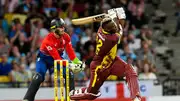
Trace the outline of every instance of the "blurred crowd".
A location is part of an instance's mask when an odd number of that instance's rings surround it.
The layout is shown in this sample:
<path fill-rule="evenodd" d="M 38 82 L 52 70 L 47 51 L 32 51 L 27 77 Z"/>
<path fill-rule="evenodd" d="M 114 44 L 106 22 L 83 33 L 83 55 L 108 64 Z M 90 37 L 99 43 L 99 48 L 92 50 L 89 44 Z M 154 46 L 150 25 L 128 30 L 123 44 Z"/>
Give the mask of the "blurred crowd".
<path fill-rule="evenodd" d="M 96 41 L 95 43 L 96 32 L 99 26 L 99 23 L 95 23 L 89 24 L 82 26 L 75 26 L 71 24 L 71 19 L 99 14 L 105 12 L 109 9 L 116 7 L 124 7 L 127 15 L 126 25 L 124 29 L 124 33 L 122 38 L 121 43 L 118 47 L 118 51 L 117 55 L 121 57 L 125 62 L 132 64 L 134 68 L 138 74 L 140 79 L 146 80 L 147 79 L 157 79 L 156 75 L 155 54 L 154 48 L 152 42 L 152 29 L 149 28 L 148 23 L 151 18 L 146 14 L 145 10 L 147 2 L 152 4 L 156 6 L 156 2 L 152 2 L 155 0 L 93 0 L 0 0 L 0 81 L 2 87 L 6 86 L 19 87 L 27 87 L 29 82 L 31 81 L 32 76 L 35 71 L 36 55 L 39 48 L 44 37 L 48 34 L 49 30 L 49 26 L 50 22 L 53 18 L 60 17 L 64 19 L 66 23 L 66 31 L 71 37 L 72 44 L 77 55 L 81 60 L 86 62 L 87 67 L 86 67 L 85 71 L 75 75 L 76 85 L 82 85 L 84 81 L 86 81 L 90 78 L 89 67 L 90 63 L 92 60 L 96 46 L 95 47 Z M 41 85 L 45 87 L 52 86 L 53 76 L 47 73 L 45 82 Z M 112 75 L 107 80 L 122 80 L 122 78 L 119 78 Z M 64 57 L 67 57 L 64 52 Z"/>

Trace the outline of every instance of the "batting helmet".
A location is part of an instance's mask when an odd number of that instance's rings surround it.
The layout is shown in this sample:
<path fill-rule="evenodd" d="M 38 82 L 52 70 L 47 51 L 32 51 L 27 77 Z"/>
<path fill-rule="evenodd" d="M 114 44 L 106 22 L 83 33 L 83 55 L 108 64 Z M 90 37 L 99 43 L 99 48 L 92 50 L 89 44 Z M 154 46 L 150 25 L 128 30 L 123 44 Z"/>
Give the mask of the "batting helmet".
<path fill-rule="evenodd" d="M 107 16 L 108 17 L 106 17 L 101 21 L 101 25 L 102 27 L 105 31 L 110 33 L 111 34 L 115 34 L 113 33 L 117 32 L 118 28 L 117 25 L 113 19 Z"/>
<path fill-rule="evenodd" d="M 53 19 L 51 22 L 51 26 L 50 29 L 55 29 L 59 27 L 64 27 L 65 23 L 63 19 L 61 18 L 55 18 L 57 19 Z"/>

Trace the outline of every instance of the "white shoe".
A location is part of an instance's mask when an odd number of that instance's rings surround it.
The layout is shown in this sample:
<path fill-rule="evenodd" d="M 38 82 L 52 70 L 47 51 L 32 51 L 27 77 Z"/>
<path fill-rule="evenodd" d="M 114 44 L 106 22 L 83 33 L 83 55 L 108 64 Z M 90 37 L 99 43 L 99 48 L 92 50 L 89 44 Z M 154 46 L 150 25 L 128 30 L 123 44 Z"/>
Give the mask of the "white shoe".
<path fill-rule="evenodd" d="M 132 101 L 140 101 L 142 100 L 138 97 L 137 97 Z"/>
<path fill-rule="evenodd" d="M 29 101 L 25 99 L 26 100 L 21 100 L 24 101 Z"/>

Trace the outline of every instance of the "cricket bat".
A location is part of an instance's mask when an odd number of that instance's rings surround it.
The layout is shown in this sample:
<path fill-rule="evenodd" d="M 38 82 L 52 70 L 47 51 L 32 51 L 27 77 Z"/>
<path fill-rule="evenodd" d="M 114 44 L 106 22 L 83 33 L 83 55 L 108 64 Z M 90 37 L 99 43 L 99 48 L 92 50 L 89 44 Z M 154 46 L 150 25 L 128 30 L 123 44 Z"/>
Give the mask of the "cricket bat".
<path fill-rule="evenodd" d="M 103 14 L 100 14 L 92 16 L 75 19 L 72 19 L 72 24 L 77 25 L 82 25 L 95 22 L 99 22 L 103 20 L 102 19 L 106 16 L 106 13 L 101 13 Z"/>

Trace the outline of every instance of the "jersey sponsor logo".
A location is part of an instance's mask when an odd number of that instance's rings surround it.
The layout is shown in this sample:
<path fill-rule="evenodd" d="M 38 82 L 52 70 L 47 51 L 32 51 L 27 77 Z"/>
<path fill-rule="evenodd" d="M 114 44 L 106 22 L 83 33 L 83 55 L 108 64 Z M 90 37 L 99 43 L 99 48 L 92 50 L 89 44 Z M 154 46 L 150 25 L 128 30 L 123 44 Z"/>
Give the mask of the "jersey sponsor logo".
<path fill-rule="evenodd" d="M 51 46 L 47 46 L 47 50 L 49 51 L 53 49 L 52 48 Z"/>

